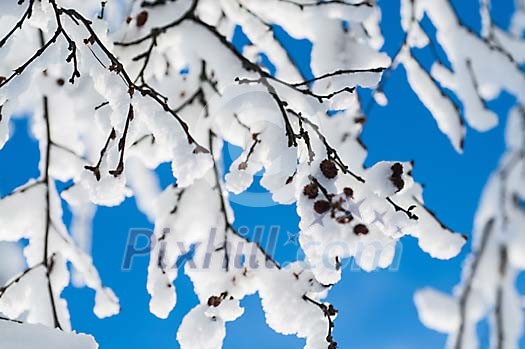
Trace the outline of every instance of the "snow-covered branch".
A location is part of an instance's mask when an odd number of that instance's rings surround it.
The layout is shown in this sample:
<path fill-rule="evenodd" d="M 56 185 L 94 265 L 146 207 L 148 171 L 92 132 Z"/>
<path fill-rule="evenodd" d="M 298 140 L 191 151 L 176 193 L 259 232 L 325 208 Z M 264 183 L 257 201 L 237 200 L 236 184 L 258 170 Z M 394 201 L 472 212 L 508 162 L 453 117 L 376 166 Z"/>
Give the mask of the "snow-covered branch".
<path fill-rule="evenodd" d="M 405 37 L 388 70 L 375 92 L 375 101 L 383 106 L 387 103 L 384 88 L 391 70 L 402 64 L 405 69 L 409 84 L 422 102 L 434 117 L 440 130 L 446 134 L 457 151 L 463 151 L 465 132 L 464 118 L 469 125 L 478 131 L 485 131 L 494 127 L 498 121 L 497 115 L 488 107 L 487 102 L 496 98 L 503 91 L 510 93 L 521 103 L 525 103 L 525 73 L 523 69 L 525 45 L 520 33 L 516 34 L 506 32 L 491 20 L 489 2 L 480 0 L 483 23 L 482 34 L 477 33 L 462 23 L 450 0 L 401 0 L 402 25 L 405 32 Z M 428 48 L 434 57 L 430 71 L 425 69 L 418 58 L 415 50 Z M 426 18 L 436 31 L 434 40 L 423 23 Z M 443 58 L 436 52 L 438 44 L 446 56 L 448 63 L 443 62 Z M 515 18 L 520 18 L 521 12 L 518 7 Z"/>
<path fill-rule="evenodd" d="M 476 329 L 477 323 L 486 318 L 490 318 L 491 330 L 491 343 L 496 349 L 518 348 L 520 338 L 523 334 L 523 312 L 520 295 L 516 287 L 516 278 L 524 270 L 523 253 L 525 246 L 523 231 L 525 220 L 525 212 L 522 201 L 525 196 L 525 110 L 518 106 L 511 111 L 507 126 L 507 151 L 488 183 L 475 221 L 473 251 L 464 263 L 462 281 L 455 289 L 453 297 L 431 289 L 423 289 L 414 296 L 421 320 L 427 327 L 450 334 L 447 347 L 457 349 L 477 348 L 479 344 Z"/>

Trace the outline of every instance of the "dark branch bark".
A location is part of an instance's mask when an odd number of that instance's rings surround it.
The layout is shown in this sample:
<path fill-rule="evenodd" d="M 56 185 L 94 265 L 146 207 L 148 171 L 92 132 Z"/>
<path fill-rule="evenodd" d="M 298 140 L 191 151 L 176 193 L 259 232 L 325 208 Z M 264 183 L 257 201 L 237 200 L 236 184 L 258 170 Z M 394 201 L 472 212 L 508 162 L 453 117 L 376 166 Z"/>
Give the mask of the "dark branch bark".
<path fill-rule="evenodd" d="M 49 240 L 51 228 L 51 211 L 50 188 L 50 181 L 52 180 L 49 175 L 50 160 L 51 140 L 48 99 L 45 95 L 43 98 L 43 116 L 46 127 L 46 146 L 45 163 L 43 179 L 46 186 L 45 201 L 46 206 L 45 221 L 44 246 L 44 251 L 43 262 L 42 262 L 46 269 L 47 281 L 47 285 L 54 324 L 55 329 L 56 328 L 62 329 L 58 317 L 50 274 L 52 273 L 54 262 L 54 258 L 50 258 L 49 253 Z"/>
<path fill-rule="evenodd" d="M 495 219 L 493 218 L 488 220 L 484 227 L 480 245 L 475 253 L 471 268 L 471 270 L 465 283 L 459 299 L 460 319 L 460 324 L 458 332 L 456 336 L 456 341 L 454 345 L 454 349 L 461 349 L 463 345 L 463 339 L 465 328 L 465 323 L 467 315 L 467 304 L 472 288 L 473 281 L 477 273 L 481 259 L 484 255 L 489 240 L 494 230 Z"/>

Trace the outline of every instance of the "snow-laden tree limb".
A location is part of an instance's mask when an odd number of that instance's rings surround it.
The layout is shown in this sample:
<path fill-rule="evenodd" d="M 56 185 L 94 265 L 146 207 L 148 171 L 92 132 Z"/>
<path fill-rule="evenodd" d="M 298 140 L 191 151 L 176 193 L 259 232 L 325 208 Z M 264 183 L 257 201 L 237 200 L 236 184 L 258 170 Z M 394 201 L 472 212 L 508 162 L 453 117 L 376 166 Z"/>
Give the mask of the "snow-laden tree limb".
<path fill-rule="evenodd" d="M 521 296 L 516 287 L 516 279 L 525 268 L 524 258 L 525 240 L 523 229 L 525 222 L 525 210 L 523 206 L 523 200 L 525 196 L 525 110 L 521 107 L 516 107 L 510 113 L 506 132 L 507 152 L 503 157 L 498 168 L 487 183 L 475 222 L 473 251 L 464 263 L 462 281 L 454 290 L 454 295 L 450 296 L 431 289 L 423 289 L 414 296 L 421 320 L 428 327 L 449 334 L 447 347 L 457 349 L 477 348 L 479 346 L 476 329 L 476 324 L 487 317 L 490 321 L 490 339 L 494 348 L 502 349 L 519 348 L 519 341 L 523 333 L 524 316 Z"/>
<path fill-rule="evenodd" d="M 434 117 L 440 130 L 447 135 L 455 149 L 460 152 L 463 150 L 465 131 L 464 118 L 468 124 L 476 130 L 483 131 L 493 128 L 498 122 L 497 114 L 488 107 L 487 102 L 499 96 L 502 91 L 510 93 L 521 103 L 525 103 L 525 73 L 522 67 L 525 62 L 525 43 L 522 39 L 522 30 L 523 26 L 519 24 L 524 12 L 518 5 L 514 17 L 515 24 L 510 33 L 504 30 L 491 21 L 489 1 L 480 0 L 483 23 L 482 34 L 477 33 L 462 23 L 456 10 L 450 0 L 401 0 L 401 16 L 405 36 L 397 52 L 393 57 L 391 65 L 375 92 L 375 100 L 382 105 L 388 103 L 384 94 L 384 88 L 391 70 L 402 64 L 405 69 L 409 84 L 422 102 Z M 430 50 L 434 58 L 429 72 L 424 68 L 414 51 L 424 48 Z M 447 67 L 438 51 L 437 46 L 441 48 L 449 62 Z M 426 28 L 423 23 L 426 18 L 434 28 Z M 429 32 L 435 28 L 436 33 L 434 42 Z M 372 102 L 366 110 L 374 106 Z"/>

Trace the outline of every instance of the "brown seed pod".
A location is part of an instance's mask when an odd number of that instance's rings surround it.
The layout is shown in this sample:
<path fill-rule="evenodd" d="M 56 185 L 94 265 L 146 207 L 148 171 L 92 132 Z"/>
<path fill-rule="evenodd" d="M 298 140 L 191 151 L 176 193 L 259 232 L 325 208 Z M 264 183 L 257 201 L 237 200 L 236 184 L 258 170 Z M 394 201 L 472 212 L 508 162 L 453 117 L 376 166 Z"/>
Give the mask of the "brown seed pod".
<path fill-rule="evenodd" d="M 391 166 L 392 173 L 393 171 L 393 176 L 399 176 L 403 174 L 403 167 L 401 163 L 396 163 Z"/>
<path fill-rule="evenodd" d="M 144 10 L 139 13 L 136 18 L 136 26 L 140 28 L 140 27 L 144 26 L 148 19 L 148 12 Z"/>
<path fill-rule="evenodd" d="M 309 198 L 312 199 L 316 198 L 318 196 L 319 190 L 318 185 L 315 183 L 310 183 L 303 188 L 303 194 Z"/>
<path fill-rule="evenodd" d="M 322 172 L 325 177 L 331 179 L 336 177 L 338 173 L 338 170 L 335 163 L 330 160 L 326 159 L 321 162 L 320 167 L 320 168 Z"/>
<path fill-rule="evenodd" d="M 397 192 L 401 191 L 404 187 L 405 183 L 403 179 L 400 177 L 390 177 L 390 179 L 391 183 L 395 186 L 397 190 L 396 192 Z"/>
<path fill-rule="evenodd" d="M 314 203 L 314 209 L 317 213 L 322 214 L 326 212 L 330 209 L 330 204 L 328 201 L 324 200 L 319 200 Z"/>
<path fill-rule="evenodd" d="M 207 305 L 208 303 L 208 306 L 218 307 L 221 303 L 222 300 L 221 297 L 215 296 L 211 296 L 208 300 Z"/>
<path fill-rule="evenodd" d="M 397 192 L 401 191 L 404 187 L 405 183 L 403 179 L 402 178 L 403 171 L 403 167 L 401 163 L 396 163 L 391 166 L 392 174 L 390 178 L 389 178 L 391 182 L 397 190 L 396 192 Z"/>
<path fill-rule="evenodd" d="M 346 224 L 350 223 L 353 219 L 353 216 L 350 214 L 340 217 L 337 218 L 337 222 L 341 224 Z"/>
<path fill-rule="evenodd" d="M 354 233 L 357 235 L 365 235 L 369 233 L 369 229 L 363 224 L 357 224 L 354 228 Z"/>
<path fill-rule="evenodd" d="M 328 346 L 328 349 L 336 349 L 337 347 L 337 343 L 332 341 Z"/>

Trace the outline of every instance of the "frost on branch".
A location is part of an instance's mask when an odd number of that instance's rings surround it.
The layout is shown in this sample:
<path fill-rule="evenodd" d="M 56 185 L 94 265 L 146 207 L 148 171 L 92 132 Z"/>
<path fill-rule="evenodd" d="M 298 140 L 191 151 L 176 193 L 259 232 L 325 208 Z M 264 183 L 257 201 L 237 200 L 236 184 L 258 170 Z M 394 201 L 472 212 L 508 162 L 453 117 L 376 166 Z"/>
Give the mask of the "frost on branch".
<path fill-rule="evenodd" d="M 366 150 L 359 137 L 366 121 L 357 88 L 376 88 L 392 59 L 377 51 L 382 42 L 378 27 L 379 11 L 374 2 L 354 0 L 314 2 L 282 0 L 201 0 L 118 2 L 51 0 L 29 0 L 3 5 L 0 74 L 0 143 L 8 141 L 10 115 L 32 111 L 33 133 L 40 143 L 40 176 L 0 200 L 0 241 L 30 241 L 24 252 L 29 267 L 0 289 L 0 311 L 10 319 L 70 330 L 66 301 L 59 296 L 70 280 L 68 262 L 74 267 L 74 283 L 95 289 L 95 313 L 102 318 L 119 312 L 118 298 L 102 283 L 89 255 L 89 231 L 95 205 L 114 206 L 135 195 L 140 209 L 155 223 L 147 282 L 151 312 L 165 319 L 176 304 L 175 281 L 181 259 L 187 259 L 183 270 L 191 279 L 200 302 L 185 318 L 177 336 L 182 348 L 220 348 L 225 335 L 225 324 L 242 316 L 241 299 L 257 292 L 261 298 L 268 325 L 279 333 L 298 335 L 309 349 L 338 347 L 332 335 L 337 309 L 323 301 L 332 285 L 340 280 L 342 262 L 352 256 L 364 270 L 389 267 L 395 255 L 395 243 L 406 234 L 417 238 L 422 249 L 437 258 L 446 259 L 456 256 L 466 240 L 449 229 L 423 204 L 422 187 L 412 179 L 412 163 L 382 162 L 365 169 Z M 282 266 L 255 240 L 251 241 L 234 227 L 235 215 L 229 203 L 229 194 L 246 192 L 262 169 L 261 184 L 278 204 L 296 204 L 300 220 L 300 243 L 306 259 Z M 457 109 L 435 89 L 420 99 L 439 110 L 439 126 L 459 143 L 464 131 L 453 123 Z M 305 76 L 276 34 L 277 26 L 296 39 L 312 41 L 311 64 L 312 77 Z M 161 192 L 154 171 L 162 163 L 170 163 L 175 182 Z M 241 154 L 226 170 L 222 151 L 227 144 L 242 148 Z M 414 62 L 408 79 L 423 86 L 432 82 Z M 69 205 L 74 216 L 71 235 L 62 220 L 61 199 Z M 241 30 L 250 42 L 239 52 L 232 43 L 234 30 Z M 58 192 L 56 182 L 68 182 L 67 188 Z M 484 68 L 472 59 L 472 71 Z M 265 57 L 275 71 L 264 65 Z"/>
<path fill-rule="evenodd" d="M 484 319 L 489 318 L 491 343 L 498 349 L 519 347 L 519 340 L 523 334 L 524 320 L 522 301 L 523 297 L 516 287 L 516 279 L 524 269 L 525 239 L 523 233 L 525 222 L 525 211 L 523 205 L 525 194 L 525 110 L 519 106 L 510 111 L 506 134 L 507 151 L 503 157 L 498 168 L 487 183 L 475 221 L 473 251 L 467 258 L 464 264 L 461 283 L 455 288 L 453 295 L 447 295 L 431 289 L 420 290 L 416 295 L 415 300 L 421 321 L 428 327 L 449 335 L 447 343 L 447 348 L 466 349 L 479 347 L 476 325 Z"/>

